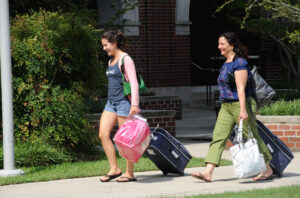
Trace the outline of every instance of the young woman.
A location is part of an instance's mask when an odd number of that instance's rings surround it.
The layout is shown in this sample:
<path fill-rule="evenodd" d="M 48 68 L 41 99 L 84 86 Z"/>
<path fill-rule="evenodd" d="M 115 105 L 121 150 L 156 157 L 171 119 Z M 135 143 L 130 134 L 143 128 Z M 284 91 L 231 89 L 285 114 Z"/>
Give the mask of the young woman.
<path fill-rule="evenodd" d="M 240 119 L 244 120 L 243 136 L 248 137 L 247 130 L 249 124 L 255 138 L 256 138 L 260 151 L 264 156 L 267 169 L 252 179 L 256 181 L 269 179 L 273 172 L 269 164 L 272 157 L 269 151 L 263 141 L 258 134 L 255 115 L 256 107 L 255 99 L 251 97 L 253 91 L 253 87 L 251 79 L 253 78 L 247 61 L 247 54 L 238 38 L 236 34 L 232 32 L 226 32 L 219 35 L 218 45 L 221 55 L 225 57 L 226 60 L 221 69 L 218 79 L 218 85 L 220 94 L 221 106 L 216 123 L 213 134 L 212 142 L 210 144 L 208 153 L 205 160 L 206 168 L 201 172 L 197 172 L 192 174 L 193 177 L 209 182 L 212 181 L 212 175 L 215 167 L 219 166 L 222 153 L 224 149 L 227 140 L 234 126 L 239 123 Z M 228 79 L 228 72 L 234 73 L 235 77 L 235 87 L 230 86 Z M 250 111 L 250 106 L 252 106 L 252 114 Z"/>
<path fill-rule="evenodd" d="M 134 63 L 131 57 L 125 52 L 127 45 L 127 39 L 121 31 L 117 30 L 112 30 L 104 33 L 101 39 L 103 50 L 107 52 L 108 56 L 112 57 L 108 64 L 108 68 L 106 72 L 106 75 L 108 79 L 108 99 L 100 119 L 99 136 L 104 150 L 110 165 L 110 171 L 99 180 L 102 182 L 107 182 L 120 176 L 122 176 L 116 180 L 119 182 L 123 182 L 136 181 L 133 171 L 134 166 L 132 162 L 127 161 L 127 167 L 126 171 L 123 175 L 117 163 L 116 156 L 116 152 L 112 141 L 110 137 L 111 132 L 117 121 L 120 128 L 128 116 L 136 114 L 140 111 L 139 106 L 139 97 L 137 77 Z M 126 80 L 130 82 L 132 96 L 126 97 L 124 96 L 122 84 L 122 72 L 121 68 L 122 58 L 124 61 L 124 75 Z"/>

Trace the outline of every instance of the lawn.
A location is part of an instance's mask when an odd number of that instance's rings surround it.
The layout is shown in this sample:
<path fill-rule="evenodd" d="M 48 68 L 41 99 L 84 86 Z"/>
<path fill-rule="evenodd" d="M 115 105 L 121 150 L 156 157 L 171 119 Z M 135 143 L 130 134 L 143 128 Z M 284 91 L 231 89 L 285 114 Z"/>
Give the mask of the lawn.
<path fill-rule="evenodd" d="M 35 182 L 43 181 L 56 180 L 70 178 L 75 178 L 95 176 L 105 175 L 109 170 L 109 163 L 105 158 L 104 160 L 92 161 L 65 163 L 55 165 L 32 167 L 17 167 L 22 169 L 26 174 L 12 177 L 0 178 L 0 185 L 16 184 L 20 183 Z M 146 156 L 142 156 L 138 162 L 136 163 L 134 171 L 139 172 L 147 171 L 158 170 L 154 163 L 150 161 Z M 199 158 L 193 157 L 189 163 L 188 162 L 187 168 L 194 167 L 204 167 L 204 158 Z M 123 172 L 126 170 L 126 161 L 122 158 L 118 156 L 118 163 Z M 231 161 L 221 159 L 221 166 L 232 165 Z"/>
<path fill-rule="evenodd" d="M 185 198 L 254 198 L 252 197 L 259 198 L 300 198 L 300 185 L 292 185 L 290 186 L 289 186 L 274 188 L 263 189 L 247 191 L 235 192 L 229 192 L 218 194 L 211 194 L 203 195 L 189 196 Z"/>

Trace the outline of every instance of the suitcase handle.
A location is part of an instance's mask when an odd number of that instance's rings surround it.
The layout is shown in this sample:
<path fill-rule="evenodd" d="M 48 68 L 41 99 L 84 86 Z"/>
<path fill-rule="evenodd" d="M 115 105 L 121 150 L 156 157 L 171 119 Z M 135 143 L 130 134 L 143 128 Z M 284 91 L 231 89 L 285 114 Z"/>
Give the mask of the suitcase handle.
<path fill-rule="evenodd" d="M 142 117 L 143 116 L 141 116 L 137 114 L 133 115 L 131 115 L 135 118 L 141 120 L 145 122 L 147 122 L 147 119 Z"/>

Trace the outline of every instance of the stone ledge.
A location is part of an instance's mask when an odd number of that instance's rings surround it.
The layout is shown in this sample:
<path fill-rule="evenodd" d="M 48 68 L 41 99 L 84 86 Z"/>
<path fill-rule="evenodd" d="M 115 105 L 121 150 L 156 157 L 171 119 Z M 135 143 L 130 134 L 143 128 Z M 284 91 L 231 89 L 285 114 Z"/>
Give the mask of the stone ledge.
<path fill-rule="evenodd" d="M 140 113 L 143 117 L 147 119 L 149 117 L 163 117 L 167 116 L 174 117 L 176 115 L 176 111 L 174 110 L 141 110 Z M 100 116 L 101 118 L 102 113 L 94 113 L 92 114 L 86 114 L 88 118 L 90 121 L 94 121 L 99 122 Z"/>
<path fill-rule="evenodd" d="M 158 117 L 167 116 L 174 117 L 176 115 L 176 111 L 174 110 L 141 110 L 140 113 L 143 117 L 147 118 L 148 117 L 153 117 L 160 116 Z"/>
<path fill-rule="evenodd" d="M 260 121 L 266 124 L 271 123 L 279 123 L 284 124 L 282 123 L 287 124 L 287 123 L 294 124 L 300 124 L 300 116 L 271 116 L 257 115 L 256 118 Z"/>
<path fill-rule="evenodd" d="M 175 120 L 176 111 L 174 110 L 141 110 L 140 113 L 143 117 L 147 119 L 148 125 L 151 127 L 156 127 L 158 123 L 160 125 L 159 126 L 163 128 L 175 137 L 176 133 L 176 118 Z M 100 118 L 102 113 L 94 113 L 92 114 L 87 114 L 87 117 L 94 130 L 98 130 L 99 128 L 99 124 Z M 111 134 L 112 138 L 118 128 L 117 122 L 113 129 Z"/>
<path fill-rule="evenodd" d="M 141 96 L 140 99 L 140 101 L 145 101 L 158 100 L 162 100 L 169 99 L 169 100 L 173 99 L 177 100 L 180 98 L 177 96 Z"/>

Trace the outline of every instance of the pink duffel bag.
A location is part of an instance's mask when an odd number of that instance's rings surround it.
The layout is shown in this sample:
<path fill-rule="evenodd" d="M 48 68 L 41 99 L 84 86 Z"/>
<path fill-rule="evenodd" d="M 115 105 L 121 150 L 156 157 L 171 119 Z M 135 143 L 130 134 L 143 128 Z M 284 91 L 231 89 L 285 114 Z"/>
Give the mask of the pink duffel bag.
<path fill-rule="evenodd" d="M 143 154 L 146 149 L 149 145 L 151 139 L 150 135 L 151 133 L 146 119 L 145 119 L 139 115 L 134 115 L 128 117 L 125 122 L 118 130 L 115 135 L 113 139 L 116 145 L 121 156 L 130 161 L 135 164 Z"/>

